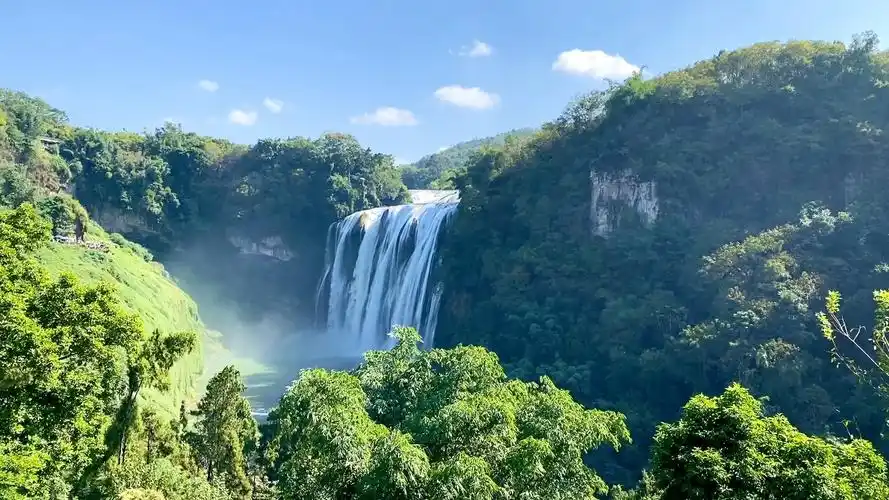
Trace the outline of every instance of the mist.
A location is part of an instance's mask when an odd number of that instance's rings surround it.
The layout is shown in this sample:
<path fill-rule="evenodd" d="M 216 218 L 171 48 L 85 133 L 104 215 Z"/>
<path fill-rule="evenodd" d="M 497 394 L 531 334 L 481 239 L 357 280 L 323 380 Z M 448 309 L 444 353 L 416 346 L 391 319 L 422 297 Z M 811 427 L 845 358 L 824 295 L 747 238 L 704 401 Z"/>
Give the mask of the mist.
<path fill-rule="evenodd" d="M 186 251 L 179 251 L 164 258 L 163 264 L 174 280 L 197 304 L 200 317 L 221 346 L 209 345 L 204 353 L 205 381 L 229 364 L 235 365 L 243 375 L 248 388 L 247 395 L 258 416 L 263 417 L 269 408 L 275 406 L 290 383 L 297 378 L 301 370 L 311 368 L 352 369 L 363 359 L 363 352 L 343 350 L 352 344 L 327 334 L 323 321 L 317 323 L 314 318 L 304 312 L 307 308 L 288 307 L 276 302 L 261 310 L 246 307 L 232 296 L 232 282 L 244 287 L 255 280 L 249 265 L 232 265 L 238 261 L 263 258 L 252 256 L 236 256 L 235 260 L 209 252 L 199 246 L 195 246 Z M 237 292 L 265 294 L 271 290 L 251 287 Z M 273 266 L 288 267 L 288 263 L 272 262 Z"/>

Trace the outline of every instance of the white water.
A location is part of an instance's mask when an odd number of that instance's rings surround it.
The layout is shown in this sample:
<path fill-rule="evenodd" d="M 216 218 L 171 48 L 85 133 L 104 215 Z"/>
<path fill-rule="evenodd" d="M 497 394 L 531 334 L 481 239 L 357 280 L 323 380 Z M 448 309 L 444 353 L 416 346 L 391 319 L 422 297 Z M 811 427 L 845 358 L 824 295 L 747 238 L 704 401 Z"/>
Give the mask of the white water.
<path fill-rule="evenodd" d="M 435 264 L 438 240 L 443 228 L 456 211 L 460 193 L 456 191 L 411 190 L 413 204 L 370 209 L 352 214 L 331 226 L 328 236 L 326 268 L 318 290 L 318 307 L 326 308 L 327 332 L 338 339 L 344 352 L 362 353 L 368 350 L 389 349 L 395 341 L 386 335 L 394 325 L 417 327 L 427 347 L 433 343 L 441 292 L 439 283 L 431 282 L 431 273 Z"/>

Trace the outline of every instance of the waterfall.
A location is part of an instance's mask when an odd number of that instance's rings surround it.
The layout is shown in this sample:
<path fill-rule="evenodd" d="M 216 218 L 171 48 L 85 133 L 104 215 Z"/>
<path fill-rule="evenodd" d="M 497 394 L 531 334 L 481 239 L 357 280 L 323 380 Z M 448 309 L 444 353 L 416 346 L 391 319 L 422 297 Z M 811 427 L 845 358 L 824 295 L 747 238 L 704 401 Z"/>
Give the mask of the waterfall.
<path fill-rule="evenodd" d="M 327 334 L 336 336 L 344 351 L 361 352 L 391 348 L 395 340 L 386 336 L 394 325 L 412 326 L 418 329 L 426 346 L 432 346 L 441 294 L 440 283 L 432 281 L 431 273 L 436 263 L 437 243 L 442 230 L 456 211 L 459 198 L 458 191 L 412 190 L 412 204 L 370 209 L 352 214 L 331 226 L 328 235 L 325 270 L 318 290 L 317 301 L 319 312 L 326 310 Z"/>

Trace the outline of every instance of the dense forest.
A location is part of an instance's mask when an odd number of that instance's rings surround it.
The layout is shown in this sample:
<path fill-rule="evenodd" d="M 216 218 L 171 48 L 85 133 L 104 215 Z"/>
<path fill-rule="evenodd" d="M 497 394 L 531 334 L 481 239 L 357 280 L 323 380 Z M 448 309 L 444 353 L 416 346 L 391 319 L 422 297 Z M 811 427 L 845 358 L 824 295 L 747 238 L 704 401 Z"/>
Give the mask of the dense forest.
<path fill-rule="evenodd" d="M 583 97 L 538 131 L 509 132 L 407 170 L 345 135 L 260 141 L 249 147 L 186 132 L 171 124 L 141 135 L 77 128 L 47 102 L 11 90 L 0 95 L 0 498 L 237 499 L 687 499 L 889 499 L 884 430 L 889 402 L 889 326 L 887 154 L 889 150 L 889 54 L 877 51 L 877 37 L 865 33 L 850 44 L 819 42 L 764 43 L 719 55 L 650 80 L 638 75 Z M 461 204 L 440 251 L 444 296 L 436 346 L 422 346 L 414 328 L 395 327 L 393 350 L 366 353 L 364 363 L 349 371 L 314 369 L 297 374 L 263 424 L 252 417 L 243 374 L 232 365 L 213 369 L 203 389 L 181 367 L 212 343 L 187 300 L 180 316 L 152 310 L 151 302 L 173 294 L 160 263 L 189 251 L 207 266 L 197 269 L 247 314 L 275 310 L 307 310 L 321 269 L 327 225 L 356 210 L 408 201 L 407 186 L 458 188 Z M 87 268 L 103 268 L 103 279 L 83 280 Z"/>
<path fill-rule="evenodd" d="M 764 43 L 716 56 L 679 71 L 648 80 L 638 77 L 578 100 L 528 144 L 477 154 L 466 173 L 456 180 L 463 201 L 442 254 L 446 291 L 436 342 L 482 344 L 497 352 L 513 374 L 524 378 L 546 373 L 585 403 L 625 413 L 636 440 L 634 449 L 599 458 L 614 478 L 634 477 L 646 458 L 651 433 L 659 422 L 674 418 L 681 403 L 697 392 L 713 394 L 735 380 L 767 399 L 766 409 L 784 414 L 805 432 L 854 433 L 878 439 L 885 421 L 883 407 L 851 373 L 835 369 L 815 317 L 829 288 L 843 292 L 849 325 L 866 325 L 873 312 L 872 290 L 889 287 L 885 271 L 889 198 L 885 197 L 889 98 L 889 54 L 876 52 L 876 37 L 866 34 L 851 44 L 815 42 Z M 638 198 L 606 198 L 591 208 L 591 195 L 621 191 L 638 193 Z"/>

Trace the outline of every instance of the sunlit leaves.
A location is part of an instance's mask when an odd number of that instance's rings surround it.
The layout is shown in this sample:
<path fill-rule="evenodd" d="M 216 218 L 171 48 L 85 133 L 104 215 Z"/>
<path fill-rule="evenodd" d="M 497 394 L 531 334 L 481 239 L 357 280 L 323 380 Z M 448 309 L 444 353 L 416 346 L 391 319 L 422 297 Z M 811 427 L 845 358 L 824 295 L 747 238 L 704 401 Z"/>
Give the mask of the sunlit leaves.
<path fill-rule="evenodd" d="M 761 403 L 735 383 L 717 398 L 696 395 L 684 408 L 679 422 L 662 424 L 656 433 L 651 465 L 654 483 L 662 492 L 657 498 L 664 500 L 713 500 L 749 498 L 780 498 L 789 500 L 886 498 L 888 494 L 886 463 L 866 441 L 854 440 L 848 443 L 840 443 L 807 436 L 797 430 L 782 416 L 765 416 Z"/>
<path fill-rule="evenodd" d="M 417 348 L 419 337 L 414 329 L 397 328 L 393 334 L 400 340 L 392 351 L 367 353 L 366 362 L 352 373 L 311 370 L 303 372 L 270 417 L 276 432 L 270 451 L 278 466 L 281 489 L 286 498 L 389 498 L 398 499 L 425 498 L 514 499 L 566 499 L 591 498 L 607 490 L 604 482 L 582 460 L 587 452 L 605 443 L 617 448 L 630 439 L 622 414 L 585 409 L 546 378 L 537 383 L 508 381 L 495 355 L 477 346 L 425 351 Z"/>

